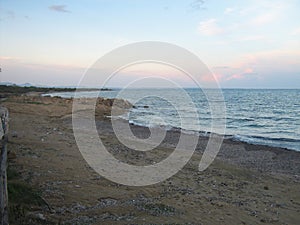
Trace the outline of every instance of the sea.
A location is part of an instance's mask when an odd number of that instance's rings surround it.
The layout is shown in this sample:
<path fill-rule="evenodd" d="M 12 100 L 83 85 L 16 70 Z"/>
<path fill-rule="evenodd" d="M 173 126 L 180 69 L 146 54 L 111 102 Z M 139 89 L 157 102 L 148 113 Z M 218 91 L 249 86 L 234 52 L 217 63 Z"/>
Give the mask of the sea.
<path fill-rule="evenodd" d="M 300 89 L 224 89 L 220 90 L 210 89 L 204 91 L 200 89 L 190 88 L 181 90 L 173 89 L 165 89 L 127 89 L 125 92 L 120 89 L 114 89 L 110 91 L 100 91 L 99 96 L 106 98 L 123 98 L 134 104 L 134 107 L 125 115 L 119 116 L 131 123 L 147 127 L 154 126 L 160 126 L 166 129 L 179 128 L 186 131 L 198 133 L 200 135 L 207 135 L 211 133 L 218 133 L 218 130 L 214 130 L 212 126 L 214 119 L 219 119 L 212 116 L 213 114 L 207 94 L 221 93 L 223 100 L 220 104 L 224 103 L 225 110 L 221 119 L 224 123 L 225 128 L 224 133 L 225 138 L 241 141 L 253 144 L 258 144 L 285 148 L 293 150 L 300 151 Z M 74 97 L 74 93 L 70 92 L 65 92 L 61 93 L 52 93 L 51 96 L 58 96 L 66 98 Z M 98 92 L 87 92 L 77 92 L 76 97 L 88 97 L 95 96 Z M 184 96 L 183 92 L 189 97 L 189 102 Z"/>

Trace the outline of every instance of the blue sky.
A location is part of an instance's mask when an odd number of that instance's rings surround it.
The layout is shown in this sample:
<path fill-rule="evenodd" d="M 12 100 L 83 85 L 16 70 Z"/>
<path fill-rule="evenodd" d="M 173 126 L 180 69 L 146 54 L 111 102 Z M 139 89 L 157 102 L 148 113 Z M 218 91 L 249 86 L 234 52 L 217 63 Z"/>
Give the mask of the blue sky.
<path fill-rule="evenodd" d="M 2 69 L 0 76 L 0 82 L 28 83 L 47 85 L 76 85 L 87 68 L 101 56 L 117 47 L 134 42 L 150 40 L 167 42 L 178 45 L 194 53 L 212 70 L 221 86 L 227 88 L 300 88 L 300 1 L 293 0 L 279 1 L 274 0 L 222 1 L 215 0 L 195 1 L 166 1 L 123 0 L 115 1 L 111 0 L 63 1 L 28 1 L 0 0 L 0 65 Z M 126 84 L 126 78 L 119 82 L 111 85 L 121 86 Z M 192 86 L 192 84 L 182 78 L 184 86 Z M 126 76 L 126 71 L 122 76 Z"/>

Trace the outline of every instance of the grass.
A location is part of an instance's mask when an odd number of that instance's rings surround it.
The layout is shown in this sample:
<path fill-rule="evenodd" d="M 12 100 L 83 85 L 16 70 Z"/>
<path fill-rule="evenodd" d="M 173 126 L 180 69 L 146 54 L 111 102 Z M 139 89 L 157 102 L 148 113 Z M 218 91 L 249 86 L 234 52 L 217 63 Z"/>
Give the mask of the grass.
<path fill-rule="evenodd" d="M 37 87 L 33 86 L 27 87 L 23 87 L 15 85 L 0 85 L 0 93 L 15 94 L 22 94 L 30 92 L 41 92 L 45 93 L 50 92 L 71 92 L 76 91 L 76 88 L 64 88 L 46 87 Z M 85 91 L 97 91 L 100 89 L 90 88 L 81 88 L 78 90 Z M 113 89 L 108 88 L 102 88 L 99 90 L 104 91 L 109 91 Z"/>
<path fill-rule="evenodd" d="M 8 187 L 9 203 L 14 204 L 33 205 L 41 206 L 45 204 L 43 200 L 40 196 L 40 193 L 29 186 L 25 183 L 20 181 L 12 181 L 8 183 Z"/>
<path fill-rule="evenodd" d="M 14 169 L 9 166 L 7 169 L 7 179 L 10 180 L 15 179 L 20 177 L 19 173 Z"/>
<path fill-rule="evenodd" d="M 52 91 L 57 92 L 65 92 L 74 91 L 77 89 L 73 88 L 53 88 L 35 87 L 34 86 L 28 87 L 12 86 L 4 85 L 0 85 L 0 92 L 3 93 L 7 93 L 22 94 L 30 92 L 48 92 Z"/>
<path fill-rule="evenodd" d="M 33 219 L 27 217 L 27 213 L 30 212 L 31 207 L 43 207 L 47 205 L 41 196 L 39 191 L 29 186 L 26 182 L 22 180 L 19 173 L 13 168 L 10 165 L 7 170 L 8 188 L 9 210 L 9 220 L 10 224 L 29 224 L 34 221 L 39 223 L 38 218 Z"/>

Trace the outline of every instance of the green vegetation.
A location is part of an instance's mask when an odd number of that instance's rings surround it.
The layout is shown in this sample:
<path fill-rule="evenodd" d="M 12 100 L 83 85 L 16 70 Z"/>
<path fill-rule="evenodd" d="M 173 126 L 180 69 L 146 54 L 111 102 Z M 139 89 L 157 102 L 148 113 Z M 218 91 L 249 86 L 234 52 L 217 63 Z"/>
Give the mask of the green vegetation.
<path fill-rule="evenodd" d="M 34 190 L 24 182 L 19 182 L 14 181 L 9 183 L 8 186 L 9 203 L 18 204 L 36 205 L 40 206 L 44 204 L 44 202 L 37 191 Z"/>
<path fill-rule="evenodd" d="M 100 91 L 98 90 L 100 89 L 92 88 L 82 88 L 78 89 L 74 88 L 65 88 L 45 87 L 37 87 L 33 86 L 27 87 L 23 87 L 15 85 L 0 85 L 0 98 L 4 98 L 9 96 L 12 95 L 19 95 L 31 92 L 40 92 L 44 93 L 57 92 L 73 92 L 77 90 L 82 91 Z M 107 88 L 101 88 L 100 90 L 103 91 L 110 91 L 113 89 Z"/>
<path fill-rule="evenodd" d="M 0 91 L 1 93 L 22 94 L 30 92 L 45 92 L 43 93 L 50 92 L 67 92 L 74 91 L 77 89 L 75 88 L 55 88 L 37 87 L 32 86 L 28 87 L 13 86 L 1 85 L 0 85 Z"/>
<path fill-rule="evenodd" d="M 7 170 L 7 179 L 10 180 L 15 179 L 20 177 L 19 173 L 14 169 L 13 169 L 10 167 L 8 167 Z"/>
<path fill-rule="evenodd" d="M 10 224 L 28 224 L 28 222 L 38 221 L 34 218 L 28 218 L 27 215 L 32 207 L 42 207 L 47 206 L 47 203 L 43 200 L 38 191 L 29 186 L 26 182 L 22 180 L 18 172 L 10 166 L 9 166 L 7 170 L 8 187 L 9 209 L 9 220 Z"/>

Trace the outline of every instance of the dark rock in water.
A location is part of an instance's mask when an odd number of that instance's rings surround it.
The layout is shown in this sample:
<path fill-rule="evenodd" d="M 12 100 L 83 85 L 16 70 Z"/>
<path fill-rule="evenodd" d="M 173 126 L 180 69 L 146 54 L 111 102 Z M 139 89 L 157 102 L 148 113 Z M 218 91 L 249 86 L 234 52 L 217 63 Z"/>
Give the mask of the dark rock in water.
<path fill-rule="evenodd" d="M 101 88 L 100 91 L 112 91 L 112 89 L 110 88 Z"/>
<path fill-rule="evenodd" d="M 145 108 L 149 108 L 149 106 L 145 105 L 146 106 L 142 106 Z"/>

